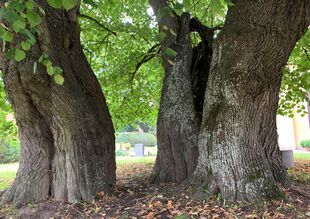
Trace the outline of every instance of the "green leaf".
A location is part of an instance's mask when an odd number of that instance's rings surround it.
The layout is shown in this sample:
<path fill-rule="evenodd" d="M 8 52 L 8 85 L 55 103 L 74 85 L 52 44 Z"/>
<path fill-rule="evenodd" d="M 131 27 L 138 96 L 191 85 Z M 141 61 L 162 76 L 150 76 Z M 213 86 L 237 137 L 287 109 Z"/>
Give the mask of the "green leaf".
<path fill-rule="evenodd" d="M 178 2 L 174 5 L 174 8 L 173 8 L 176 14 L 180 16 L 181 16 L 181 15 L 183 12 L 183 4 L 182 4 Z"/>
<path fill-rule="evenodd" d="M 27 18 L 32 28 L 33 27 L 34 27 L 38 25 L 42 22 L 42 18 L 39 15 L 32 11 L 29 11 L 27 14 Z"/>
<path fill-rule="evenodd" d="M 35 3 L 32 1 L 27 1 L 26 3 L 26 7 L 31 10 L 33 10 Z"/>
<path fill-rule="evenodd" d="M 54 75 L 55 71 L 54 73 L 54 67 L 50 65 L 48 65 L 47 68 L 47 72 L 50 76 Z"/>
<path fill-rule="evenodd" d="M 62 0 L 47 0 L 48 4 L 52 7 L 55 8 L 61 8 L 62 6 Z"/>
<path fill-rule="evenodd" d="M 162 42 L 166 37 L 168 35 L 164 32 L 160 32 L 157 37 L 158 42 Z"/>
<path fill-rule="evenodd" d="M 12 23 L 16 20 L 20 18 L 19 17 L 16 13 L 11 10 L 7 10 L 3 9 L 1 12 L 2 15 L 1 16 L 2 18 L 11 23 Z"/>
<path fill-rule="evenodd" d="M 78 0 L 63 0 L 62 5 L 66 10 L 69 10 L 75 7 L 76 5 L 77 7 Z"/>
<path fill-rule="evenodd" d="M 8 6 L 7 8 L 9 9 L 13 9 L 19 12 L 22 12 L 24 9 L 24 4 L 20 3 L 16 1 L 11 1 Z"/>
<path fill-rule="evenodd" d="M 26 55 L 24 51 L 19 49 L 16 49 L 15 52 L 15 57 L 14 55 L 15 60 L 19 62 L 19 61 L 23 60 L 26 56 Z"/>
<path fill-rule="evenodd" d="M 44 59 L 48 59 L 48 55 L 45 53 L 41 55 L 38 61 L 41 63 L 42 63 Z"/>
<path fill-rule="evenodd" d="M 220 14 L 221 14 L 221 11 L 223 11 L 225 7 L 226 6 L 225 1 L 220 1 L 216 0 L 218 1 L 211 1 L 210 3 L 210 7 L 209 5 L 210 11 L 212 11 L 213 13 Z"/>
<path fill-rule="evenodd" d="M 165 7 L 163 8 L 158 11 L 157 20 L 160 22 L 163 17 L 167 15 L 172 16 L 173 16 L 173 15 L 170 8 L 169 7 Z"/>
<path fill-rule="evenodd" d="M 227 5 L 230 6 L 235 6 L 235 4 L 231 1 L 233 0 L 225 0 L 227 1 Z"/>
<path fill-rule="evenodd" d="M 21 17 L 25 19 L 27 18 L 27 15 L 25 13 L 21 12 L 19 13 L 20 17 Z"/>
<path fill-rule="evenodd" d="M 52 62 L 48 59 L 44 59 L 41 63 L 47 67 L 50 66 L 52 66 Z"/>
<path fill-rule="evenodd" d="M 13 38 L 13 34 L 11 32 L 7 31 L 5 31 L 5 33 L 1 36 L 3 40 L 10 42 L 12 42 Z"/>
<path fill-rule="evenodd" d="M 60 67 L 56 66 L 55 68 L 54 66 L 54 73 L 57 74 L 61 74 L 63 71 Z"/>
<path fill-rule="evenodd" d="M 170 48 L 165 48 L 164 51 L 167 55 L 174 57 L 177 55 L 177 52 L 174 50 Z"/>
<path fill-rule="evenodd" d="M 5 54 L 6 58 L 9 59 L 13 59 L 15 55 L 15 49 L 9 49 Z"/>
<path fill-rule="evenodd" d="M 16 19 L 13 23 L 13 28 L 15 32 L 19 32 L 21 30 L 25 29 L 26 25 L 27 24 L 23 21 L 19 19 L 17 21 Z"/>
<path fill-rule="evenodd" d="M 189 0 L 183 0 L 183 5 L 185 9 L 189 11 L 191 7 L 191 1 Z"/>
<path fill-rule="evenodd" d="M 31 45 L 31 44 L 28 40 L 26 41 L 22 41 L 21 43 L 21 47 L 23 50 L 28 51 L 30 49 Z"/>
<path fill-rule="evenodd" d="M 36 38 L 35 37 L 29 30 L 25 29 L 25 33 L 28 37 L 29 38 L 31 43 L 34 44 L 36 42 Z"/>
<path fill-rule="evenodd" d="M 63 76 L 59 74 L 55 74 L 53 77 L 55 82 L 60 85 L 63 85 L 64 81 L 64 80 Z"/>
<path fill-rule="evenodd" d="M 3 27 L 0 26 L 0 36 L 2 36 L 6 31 Z"/>

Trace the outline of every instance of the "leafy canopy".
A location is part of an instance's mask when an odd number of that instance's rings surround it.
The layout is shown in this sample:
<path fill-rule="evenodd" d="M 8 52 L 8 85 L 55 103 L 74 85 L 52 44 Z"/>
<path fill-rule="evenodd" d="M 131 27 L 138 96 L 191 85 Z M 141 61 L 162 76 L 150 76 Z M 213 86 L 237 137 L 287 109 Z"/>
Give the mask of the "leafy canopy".
<path fill-rule="evenodd" d="M 81 39 L 84 51 L 100 83 L 105 94 L 115 127 L 119 129 L 130 123 L 138 121 L 155 124 L 158 110 L 163 77 L 160 55 L 160 42 L 165 36 L 158 31 L 156 16 L 146 0 L 109 1 L 93 0 L 84 0 L 81 4 L 81 14 L 78 19 L 81 27 Z M 34 0 L 9 0 L 0 11 L 0 17 L 4 20 L 0 28 L 0 39 L 7 56 L 18 61 L 23 61 L 32 45 L 36 42 L 36 35 L 41 33 L 39 28 L 45 11 L 37 5 Z M 297 44 L 290 58 L 284 73 L 281 89 L 279 114 L 292 116 L 292 108 L 296 109 L 298 113 L 305 114 L 306 107 L 302 103 L 307 100 L 307 94 L 310 90 L 309 77 L 310 32 L 308 31 Z M 185 11 L 190 13 L 206 25 L 212 27 L 224 24 L 227 7 L 233 7 L 232 1 L 216 0 L 195 1 L 191 0 L 169 1 L 170 6 L 178 15 Z M 62 71 L 59 67 L 53 65 L 47 54 L 43 54 L 37 63 L 45 66 L 48 74 L 52 76 L 57 84 L 63 84 Z M 76 6 L 78 0 L 48 0 L 49 4 L 58 10 L 70 10 Z M 13 41 L 16 34 L 24 35 L 23 40 L 14 47 L 7 46 Z M 197 44 L 200 39 L 197 34 L 192 34 L 193 45 Z M 166 51 L 173 56 L 175 51 Z M 38 64 L 34 63 L 34 73 Z M 1 86 L 0 92 L 4 92 Z M 157 19 L 161 19 L 158 14 Z M 1 98 L 5 98 L 2 94 Z"/>

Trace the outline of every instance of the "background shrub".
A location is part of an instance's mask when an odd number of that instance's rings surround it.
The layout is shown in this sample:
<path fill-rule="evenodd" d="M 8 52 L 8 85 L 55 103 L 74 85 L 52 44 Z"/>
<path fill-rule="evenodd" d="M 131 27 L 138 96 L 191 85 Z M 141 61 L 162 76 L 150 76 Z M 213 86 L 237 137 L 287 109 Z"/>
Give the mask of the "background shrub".
<path fill-rule="evenodd" d="M 120 149 L 116 151 L 116 155 L 117 157 L 120 156 L 128 156 L 129 154 L 126 150 L 122 149 Z"/>
<path fill-rule="evenodd" d="M 20 145 L 18 141 L 14 140 L 9 141 L 5 139 L 0 139 L 0 163 L 6 163 L 15 162 L 19 160 L 20 152 Z"/>
<path fill-rule="evenodd" d="M 310 149 L 310 139 L 306 139 L 308 140 L 302 140 L 300 143 L 301 147 Z"/>
<path fill-rule="evenodd" d="M 153 146 L 157 145 L 156 135 L 149 133 L 130 132 L 119 132 L 117 133 L 116 134 L 116 143 L 128 143 L 132 145 L 130 146 L 134 146 L 136 144 L 141 143 L 145 146 Z"/>

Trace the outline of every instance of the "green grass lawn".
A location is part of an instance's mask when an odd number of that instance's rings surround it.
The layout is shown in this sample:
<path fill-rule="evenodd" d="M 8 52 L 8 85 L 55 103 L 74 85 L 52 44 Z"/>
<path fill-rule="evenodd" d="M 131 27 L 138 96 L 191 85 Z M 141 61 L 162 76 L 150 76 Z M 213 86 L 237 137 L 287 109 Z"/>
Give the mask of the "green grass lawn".
<path fill-rule="evenodd" d="M 0 164 L 0 191 L 8 187 L 15 178 L 16 177 L 16 173 L 18 168 L 18 163 L 11 163 L 9 164 Z"/>
<path fill-rule="evenodd" d="M 116 162 L 118 166 L 130 164 L 135 163 L 154 163 L 155 161 L 155 156 L 153 157 L 118 157 L 116 158 Z"/>
<path fill-rule="evenodd" d="M 294 151 L 294 160 L 310 160 L 310 153 L 307 153 Z"/>
<path fill-rule="evenodd" d="M 12 182 L 15 179 L 17 170 L 18 170 L 18 163 L 10 163 L 8 164 L 0 164 L 0 191 L 8 187 Z M 120 166 L 135 163 L 145 163 L 147 164 L 156 162 L 155 161 L 155 157 L 117 157 L 116 160 L 117 165 Z"/>
<path fill-rule="evenodd" d="M 14 179 L 15 178 L 18 167 L 18 163 L 12 163 L 8 164 L 0 164 L 0 191 L 8 187 Z M 143 163 L 150 164 L 155 162 L 155 157 L 116 157 L 116 162 L 118 166 L 126 165 L 136 163 Z M 310 153 L 296 152 L 294 152 L 294 159 L 297 160 L 310 160 Z"/>

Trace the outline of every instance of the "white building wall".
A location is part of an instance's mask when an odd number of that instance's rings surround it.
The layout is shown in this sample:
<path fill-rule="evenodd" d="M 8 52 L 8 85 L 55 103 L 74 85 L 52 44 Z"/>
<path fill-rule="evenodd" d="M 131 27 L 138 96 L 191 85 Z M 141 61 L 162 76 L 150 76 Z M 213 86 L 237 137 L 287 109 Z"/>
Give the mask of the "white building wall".
<path fill-rule="evenodd" d="M 309 116 L 307 115 L 303 117 L 296 113 L 294 113 L 294 118 L 291 118 L 283 116 L 277 116 L 277 127 L 278 131 L 279 139 L 278 138 L 280 149 L 283 150 L 289 150 L 300 149 L 300 141 L 308 139 L 310 139 L 310 129 Z"/>

